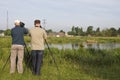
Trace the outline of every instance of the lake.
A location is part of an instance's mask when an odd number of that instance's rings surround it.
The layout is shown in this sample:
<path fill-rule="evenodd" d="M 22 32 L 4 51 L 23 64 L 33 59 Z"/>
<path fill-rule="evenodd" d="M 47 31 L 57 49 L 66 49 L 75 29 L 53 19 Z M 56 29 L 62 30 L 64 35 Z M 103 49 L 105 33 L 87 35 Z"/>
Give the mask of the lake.
<path fill-rule="evenodd" d="M 82 46 L 84 48 L 89 48 L 102 49 L 109 49 L 120 48 L 120 43 L 87 43 L 85 42 L 81 44 L 76 43 L 72 43 L 62 44 L 49 44 L 50 47 L 52 47 L 60 49 L 77 49 L 81 47 Z M 47 46 L 46 45 L 46 47 L 47 47 Z"/>

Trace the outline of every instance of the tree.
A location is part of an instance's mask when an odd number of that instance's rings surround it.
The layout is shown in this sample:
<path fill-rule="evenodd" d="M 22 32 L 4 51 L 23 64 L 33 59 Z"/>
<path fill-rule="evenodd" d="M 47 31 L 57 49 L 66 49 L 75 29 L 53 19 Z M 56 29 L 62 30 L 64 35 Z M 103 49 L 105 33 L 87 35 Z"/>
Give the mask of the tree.
<path fill-rule="evenodd" d="M 75 27 L 75 35 L 77 35 L 78 37 L 79 33 L 79 27 Z"/>
<path fill-rule="evenodd" d="M 98 27 L 95 32 L 96 37 L 97 36 L 101 36 L 100 28 Z"/>
<path fill-rule="evenodd" d="M 52 33 L 53 32 L 52 29 L 50 29 L 45 31 L 48 33 Z"/>
<path fill-rule="evenodd" d="M 87 30 L 86 34 L 89 35 L 93 35 L 93 26 L 89 26 L 87 29 Z"/>
<path fill-rule="evenodd" d="M 68 35 L 74 35 L 75 33 L 71 31 L 70 32 L 69 30 Z"/>
<path fill-rule="evenodd" d="M 96 30 L 96 32 L 100 32 L 100 29 L 99 26 Z"/>
<path fill-rule="evenodd" d="M 0 33 L 3 33 L 4 31 L 5 30 L 0 30 Z"/>
<path fill-rule="evenodd" d="M 7 36 L 10 36 L 11 35 L 11 31 L 12 30 L 9 29 L 5 30 L 4 34 Z"/>
<path fill-rule="evenodd" d="M 113 28 L 106 29 L 101 32 L 102 34 L 102 36 L 108 36 L 109 37 L 113 36 L 117 36 L 117 30 L 116 29 L 112 27 Z"/>
<path fill-rule="evenodd" d="M 85 36 L 85 32 L 83 32 L 83 29 L 78 27 L 79 26 L 76 27 L 74 26 L 70 29 L 72 30 L 67 33 L 70 35 L 81 36 Z"/>
<path fill-rule="evenodd" d="M 120 35 L 120 28 L 117 30 L 117 34 Z"/>
<path fill-rule="evenodd" d="M 116 29 L 112 27 L 111 29 L 110 27 L 111 36 L 117 36 L 117 30 Z"/>
<path fill-rule="evenodd" d="M 75 26 L 72 27 L 72 32 L 75 32 Z"/>
<path fill-rule="evenodd" d="M 76 34 L 74 25 L 71 29 L 72 30 L 67 33 L 70 35 L 75 35 Z"/>
<path fill-rule="evenodd" d="M 80 28 L 78 28 L 78 34 L 77 32 L 78 36 L 85 36 L 85 32 L 84 34 L 82 27 Z"/>
<path fill-rule="evenodd" d="M 65 31 L 61 30 L 59 32 L 65 33 Z"/>
<path fill-rule="evenodd" d="M 102 32 L 102 36 L 105 36 L 110 37 L 111 36 L 111 32 L 110 29 L 106 29 L 102 30 L 101 34 Z"/>
<path fill-rule="evenodd" d="M 85 36 L 85 32 L 84 32 L 82 27 L 78 30 L 80 30 L 80 34 L 81 36 Z"/>

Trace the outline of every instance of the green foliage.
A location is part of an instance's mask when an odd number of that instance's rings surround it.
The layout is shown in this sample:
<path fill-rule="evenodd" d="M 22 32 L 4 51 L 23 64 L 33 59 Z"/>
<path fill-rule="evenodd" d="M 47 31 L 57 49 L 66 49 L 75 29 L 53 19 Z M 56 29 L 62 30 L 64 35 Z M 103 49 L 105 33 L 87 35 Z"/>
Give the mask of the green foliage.
<path fill-rule="evenodd" d="M 113 64 L 119 64 L 120 60 L 119 56 L 120 56 L 120 53 L 119 55 L 120 52 L 119 53 L 115 53 L 118 51 L 113 49 L 114 50 L 101 50 L 91 49 L 87 49 L 87 50 L 83 48 L 79 48 L 81 49 L 75 50 L 75 52 L 72 51 L 72 50 L 68 52 L 67 51 L 66 49 L 65 52 L 67 53 L 69 53 L 65 55 L 66 60 L 72 59 L 71 60 L 71 61 L 85 64 L 100 66 L 105 65 L 103 66 L 107 65 L 105 66 L 111 66 Z M 76 54 L 73 54 L 74 52 Z"/>
<path fill-rule="evenodd" d="M 65 33 L 65 31 L 61 30 L 59 32 Z"/>
<path fill-rule="evenodd" d="M 99 26 L 96 30 L 95 35 L 98 36 L 102 36 L 102 32 L 101 34 Z"/>
<path fill-rule="evenodd" d="M 0 37 L 0 47 L 4 48 L 8 48 L 11 47 L 11 37 Z"/>
<path fill-rule="evenodd" d="M 82 28 L 76 27 L 73 26 L 71 30 L 71 31 L 68 32 L 69 35 L 82 36 L 84 36 L 85 35 Z"/>
<path fill-rule="evenodd" d="M 120 27 L 117 31 L 118 35 L 120 35 Z"/>
<path fill-rule="evenodd" d="M 10 36 L 11 35 L 11 31 L 12 30 L 8 29 L 4 31 L 4 33 L 6 36 Z"/>
<path fill-rule="evenodd" d="M 52 29 L 50 29 L 45 31 L 48 33 L 52 33 L 53 32 Z"/>
<path fill-rule="evenodd" d="M 114 28 L 110 28 L 111 34 L 111 36 L 117 36 L 117 30 Z"/>
<path fill-rule="evenodd" d="M 89 26 L 87 29 L 86 34 L 89 35 L 93 35 L 93 26 Z"/>
<path fill-rule="evenodd" d="M 113 27 L 106 29 L 104 29 L 100 31 L 100 28 L 98 27 L 95 32 L 93 29 L 95 27 L 91 26 L 88 26 L 86 31 L 83 31 L 82 26 L 81 28 L 77 26 L 78 27 L 73 26 L 71 29 L 71 31 L 68 31 L 69 36 L 70 35 L 79 36 L 89 36 L 87 35 L 94 36 L 98 36 L 107 37 L 105 36 L 110 37 L 114 37 L 118 35 L 120 35 L 120 27 L 118 30 Z"/>
<path fill-rule="evenodd" d="M 0 30 L 0 33 L 3 33 L 4 31 L 5 30 Z"/>

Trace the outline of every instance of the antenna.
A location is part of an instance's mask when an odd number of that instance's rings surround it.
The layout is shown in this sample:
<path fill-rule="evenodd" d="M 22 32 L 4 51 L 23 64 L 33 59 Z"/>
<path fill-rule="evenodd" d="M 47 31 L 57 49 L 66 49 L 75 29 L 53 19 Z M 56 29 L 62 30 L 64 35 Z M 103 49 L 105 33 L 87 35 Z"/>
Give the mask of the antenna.
<path fill-rule="evenodd" d="M 8 9 L 7 11 L 7 30 L 8 28 Z"/>

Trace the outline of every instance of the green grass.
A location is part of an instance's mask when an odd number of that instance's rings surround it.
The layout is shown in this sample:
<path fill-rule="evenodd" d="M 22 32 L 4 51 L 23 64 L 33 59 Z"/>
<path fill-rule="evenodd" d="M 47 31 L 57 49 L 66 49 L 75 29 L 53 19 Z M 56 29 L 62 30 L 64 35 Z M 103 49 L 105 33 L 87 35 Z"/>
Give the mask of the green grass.
<path fill-rule="evenodd" d="M 3 44 L 1 45 L 0 46 L 0 80 L 120 80 L 120 76 L 119 78 L 120 72 L 120 48 L 108 50 L 103 49 L 105 50 L 88 49 L 80 48 L 76 50 L 76 49 L 71 50 L 71 49 L 60 50 L 56 48 L 51 48 L 51 49 L 53 53 L 57 63 L 59 67 L 60 73 L 60 75 L 59 75 L 55 65 L 50 55 L 50 51 L 49 53 L 48 49 L 45 49 L 44 58 L 41 73 L 43 73 L 39 76 L 32 75 L 32 73 L 30 69 L 28 68 L 26 68 L 25 62 L 24 60 L 23 64 L 24 62 L 24 70 L 25 68 L 27 69 L 25 70 L 24 74 L 18 74 L 16 70 L 16 73 L 11 75 L 9 72 L 10 66 L 10 62 L 8 62 L 8 63 L 3 71 L 1 73 L 1 70 L 6 61 L 6 60 L 10 53 L 11 39 L 7 37 L 8 38 L 0 38 L 0 44 Z M 26 37 L 26 42 L 29 42 L 29 38 Z M 70 38 L 74 41 L 78 41 L 78 40 Z M 53 40 L 51 39 L 53 38 L 49 39 L 47 40 Z M 64 40 L 66 40 L 67 41 L 65 37 Z M 62 39 L 59 40 L 62 41 Z M 56 40 L 58 39 L 57 37 Z M 68 41 L 69 43 L 69 40 Z M 53 42 L 54 44 L 54 41 Z"/>
<path fill-rule="evenodd" d="M 53 52 L 60 70 L 60 75 L 59 75 L 55 65 L 50 55 L 48 50 L 46 48 L 44 56 L 44 62 L 42 67 L 41 76 L 36 76 L 32 75 L 31 70 L 27 68 L 24 73 L 23 75 L 16 73 L 12 75 L 9 74 L 9 67 L 10 69 L 9 62 L 4 70 L 5 71 L 0 72 L 1 76 L 0 75 L 1 80 L 8 80 L 6 79 L 13 80 L 48 80 L 118 80 L 120 79 L 119 74 L 120 76 L 120 67 L 119 69 L 120 63 L 120 53 L 119 51 L 120 49 L 110 50 L 111 51 L 103 50 L 102 50 L 99 52 L 95 50 L 89 49 L 85 50 L 87 49 L 70 50 L 70 49 L 63 50 L 59 50 L 55 48 L 51 48 L 51 49 Z M 0 61 L 0 69 L 1 69 L 7 58 L 9 54 L 9 50 L 10 49 L 6 48 L 1 51 L 6 52 L 2 55 L 2 59 Z M 26 67 L 24 63 L 24 68 Z M 109 53 L 110 52 L 112 53 Z"/>

